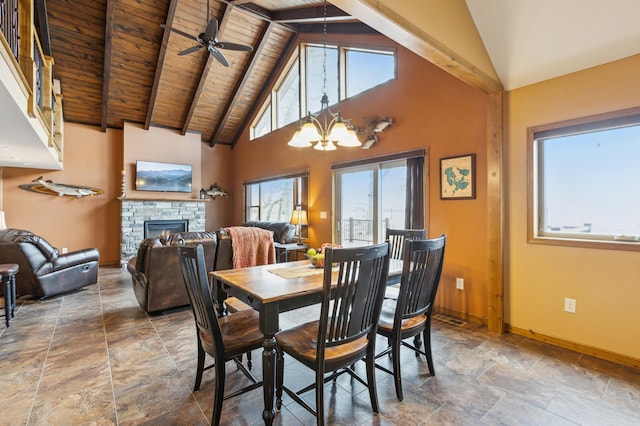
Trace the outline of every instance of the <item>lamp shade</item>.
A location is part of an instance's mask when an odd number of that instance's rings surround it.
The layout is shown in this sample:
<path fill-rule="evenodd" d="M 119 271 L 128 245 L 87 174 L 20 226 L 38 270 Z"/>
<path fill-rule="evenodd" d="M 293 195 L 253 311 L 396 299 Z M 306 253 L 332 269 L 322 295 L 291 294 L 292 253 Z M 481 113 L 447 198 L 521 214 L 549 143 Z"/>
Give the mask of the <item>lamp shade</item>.
<path fill-rule="evenodd" d="M 344 139 L 340 140 L 337 144 L 344 147 L 357 147 L 363 145 L 357 137 L 356 132 L 352 129 L 346 129 L 345 131 L 346 135 Z"/>
<path fill-rule="evenodd" d="M 0 211 L 0 230 L 8 229 L 7 228 L 7 226 L 5 218 L 5 213 L 4 211 Z"/>
<path fill-rule="evenodd" d="M 307 211 L 305 210 L 299 210 L 295 209 L 297 210 L 293 210 L 292 215 L 290 222 L 291 224 L 296 225 L 308 225 L 307 215 Z"/>

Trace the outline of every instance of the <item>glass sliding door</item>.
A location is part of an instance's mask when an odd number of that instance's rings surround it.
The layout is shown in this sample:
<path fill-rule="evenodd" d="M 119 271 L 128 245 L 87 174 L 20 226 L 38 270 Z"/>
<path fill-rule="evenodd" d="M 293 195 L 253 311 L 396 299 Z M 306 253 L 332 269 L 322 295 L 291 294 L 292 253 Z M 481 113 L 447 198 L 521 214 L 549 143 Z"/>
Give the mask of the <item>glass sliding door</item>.
<path fill-rule="evenodd" d="M 406 159 L 391 162 L 374 164 L 336 170 L 335 177 L 336 181 L 335 192 L 336 219 L 334 240 L 343 246 L 350 247 L 368 245 L 384 241 L 386 228 L 404 228 L 405 213 L 406 171 Z"/>

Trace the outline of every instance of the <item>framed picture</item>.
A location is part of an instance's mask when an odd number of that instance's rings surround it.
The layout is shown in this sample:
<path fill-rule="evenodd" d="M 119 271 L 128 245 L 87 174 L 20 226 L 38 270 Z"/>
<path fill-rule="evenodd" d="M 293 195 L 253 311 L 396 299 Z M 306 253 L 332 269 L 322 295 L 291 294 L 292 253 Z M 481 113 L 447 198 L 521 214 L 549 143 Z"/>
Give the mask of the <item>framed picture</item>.
<path fill-rule="evenodd" d="M 460 156 L 444 158 L 440 159 L 440 198 L 444 200 L 449 199 L 475 199 L 475 154 L 469 154 Z"/>

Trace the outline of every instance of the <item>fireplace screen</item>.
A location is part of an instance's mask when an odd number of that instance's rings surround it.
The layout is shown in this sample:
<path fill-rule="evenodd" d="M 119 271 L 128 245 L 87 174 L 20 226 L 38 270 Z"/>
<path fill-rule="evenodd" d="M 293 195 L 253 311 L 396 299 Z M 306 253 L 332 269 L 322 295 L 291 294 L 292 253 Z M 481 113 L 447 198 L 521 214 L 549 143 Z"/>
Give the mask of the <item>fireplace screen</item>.
<path fill-rule="evenodd" d="M 186 232 L 188 229 L 188 220 L 184 219 L 176 219 L 174 220 L 150 220 L 144 222 L 144 238 L 157 238 L 165 234 L 169 233 Z"/>

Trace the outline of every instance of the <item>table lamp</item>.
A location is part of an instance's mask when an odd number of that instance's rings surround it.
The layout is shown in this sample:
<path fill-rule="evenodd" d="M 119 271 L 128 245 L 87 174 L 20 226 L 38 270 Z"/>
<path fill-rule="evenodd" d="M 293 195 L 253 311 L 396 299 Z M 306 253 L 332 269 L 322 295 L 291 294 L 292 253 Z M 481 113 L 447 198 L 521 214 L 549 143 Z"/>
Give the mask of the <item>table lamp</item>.
<path fill-rule="evenodd" d="M 301 234 L 301 226 L 308 225 L 307 214 L 307 210 L 295 209 L 294 208 L 290 222 L 291 224 L 296 225 L 297 234 L 298 238 L 297 245 L 303 245 Z"/>

